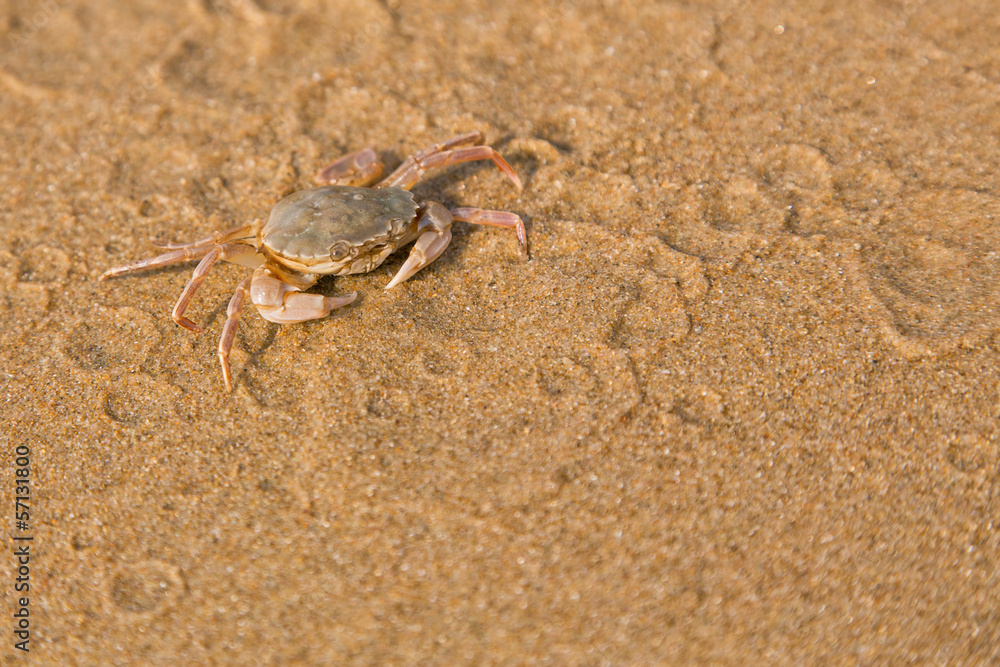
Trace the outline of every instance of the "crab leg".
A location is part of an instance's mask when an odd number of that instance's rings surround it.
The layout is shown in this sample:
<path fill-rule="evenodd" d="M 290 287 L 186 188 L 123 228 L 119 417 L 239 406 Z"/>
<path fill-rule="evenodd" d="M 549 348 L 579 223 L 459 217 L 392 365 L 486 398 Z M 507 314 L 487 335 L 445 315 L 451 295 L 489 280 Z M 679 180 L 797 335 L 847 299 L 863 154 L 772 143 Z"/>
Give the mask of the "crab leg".
<path fill-rule="evenodd" d="M 210 235 L 198 240 L 186 243 L 166 242 L 153 241 L 154 247 L 166 249 L 178 249 L 199 246 L 207 246 L 216 245 L 234 240 L 243 235 L 250 233 L 253 225 L 241 225 L 222 231 L 215 231 Z"/>
<path fill-rule="evenodd" d="M 416 156 L 425 157 L 433 153 L 451 150 L 458 147 L 476 144 L 482 140 L 482 133 L 477 130 L 472 131 L 435 144 L 417 153 Z"/>
<path fill-rule="evenodd" d="M 254 247 L 239 243 L 226 243 L 215 247 L 205 255 L 194 270 L 191 278 L 185 287 L 173 309 L 172 316 L 175 322 L 184 328 L 196 333 L 202 333 L 202 328 L 183 316 L 195 293 L 201 286 L 212 266 L 220 259 L 231 261 L 242 259 L 257 254 Z"/>
<path fill-rule="evenodd" d="M 235 334 L 238 328 L 246 297 L 249 293 L 251 280 L 253 276 L 252 273 L 241 281 L 227 307 L 227 319 L 220 338 L 218 354 L 223 373 L 225 383 L 228 391 L 233 391 L 229 356 Z"/>
<path fill-rule="evenodd" d="M 451 230 L 452 216 L 448 209 L 442 205 L 434 202 L 426 202 L 417 219 L 417 228 L 419 235 L 407 259 L 392 279 L 384 289 L 388 290 L 406 280 L 440 256 L 449 244 L 452 237 Z"/>
<path fill-rule="evenodd" d="M 408 189 L 417 183 L 428 169 L 466 162 L 490 159 L 514 184 L 520 191 L 522 187 L 520 179 L 502 156 L 490 146 L 469 146 L 462 148 L 453 148 L 477 142 L 482 138 L 480 132 L 472 132 L 432 146 L 409 157 L 393 172 L 385 179 L 374 186 L 375 188 L 396 187 Z"/>
<path fill-rule="evenodd" d="M 108 269 L 97 279 L 102 281 L 108 278 L 149 268 L 159 267 L 187 260 L 198 259 L 207 254 L 212 248 L 214 244 L 185 247 L 154 257 L 141 260 Z"/>
<path fill-rule="evenodd" d="M 476 208 L 464 207 L 449 210 L 455 220 L 468 223 L 509 228 L 514 228 L 525 254 L 528 254 L 526 234 L 523 221 L 518 215 L 509 212 L 485 210 Z"/>
<path fill-rule="evenodd" d="M 323 169 L 316 175 L 315 182 L 320 185 L 347 185 L 363 187 L 368 187 L 382 175 L 384 166 L 373 149 L 369 147 L 349 154 L 340 158 Z"/>

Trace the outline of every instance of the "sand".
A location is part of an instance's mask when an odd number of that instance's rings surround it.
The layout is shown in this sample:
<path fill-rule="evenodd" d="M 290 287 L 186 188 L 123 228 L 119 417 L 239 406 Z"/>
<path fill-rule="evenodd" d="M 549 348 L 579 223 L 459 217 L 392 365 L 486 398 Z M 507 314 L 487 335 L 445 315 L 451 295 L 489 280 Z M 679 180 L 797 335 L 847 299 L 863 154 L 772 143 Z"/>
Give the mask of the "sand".
<path fill-rule="evenodd" d="M 31 535 L 30 660 L 38 665 L 629 664 L 990 664 L 1000 661 L 1000 442 L 1000 112 L 1000 21 L 987 2 L 815 2 L 193 0 L 174 2 L 2 1 L 0 5 L 0 321 L 4 519 L 11 535 Z M 155 253 L 150 238 L 185 240 L 261 216 L 336 156 L 370 145 L 393 167 L 412 151 L 471 129 L 482 131 L 526 182 L 520 195 L 488 162 L 439 170 L 414 190 L 421 199 L 516 212 L 526 220 L 533 255 L 525 259 L 509 231 L 458 224 L 448 252 L 408 282 L 384 292 L 404 253 L 369 274 L 321 281 L 320 293 L 360 292 L 358 301 L 323 320 L 278 327 L 248 309 L 233 350 L 234 393 L 225 392 L 215 353 L 228 300 L 246 269 L 217 266 L 188 311 L 207 331 L 192 336 L 169 318 L 190 264 L 97 282 L 105 268 Z M 24 657 L 13 646 L 16 562 L 10 540 L 1 561 L 3 665 Z M 31 526 L 14 530 L 14 456 L 18 445 L 31 450 Z"/>

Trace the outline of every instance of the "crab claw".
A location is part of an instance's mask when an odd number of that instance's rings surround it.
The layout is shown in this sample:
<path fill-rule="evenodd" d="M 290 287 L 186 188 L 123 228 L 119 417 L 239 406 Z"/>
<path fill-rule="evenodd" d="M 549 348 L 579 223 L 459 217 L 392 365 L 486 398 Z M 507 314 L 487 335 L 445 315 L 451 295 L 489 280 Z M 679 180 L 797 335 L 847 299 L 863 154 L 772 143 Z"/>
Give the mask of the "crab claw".
<path fill-rule="evenodd" d="M 406 280 L 433 261 L 444 251 L 450 242 L 452 237 L 450 229 L 443 231 L 431 230 L 423 233 L 414 245 L 407 259 L 393 278 L 384 289 L 388 290 Z"/>

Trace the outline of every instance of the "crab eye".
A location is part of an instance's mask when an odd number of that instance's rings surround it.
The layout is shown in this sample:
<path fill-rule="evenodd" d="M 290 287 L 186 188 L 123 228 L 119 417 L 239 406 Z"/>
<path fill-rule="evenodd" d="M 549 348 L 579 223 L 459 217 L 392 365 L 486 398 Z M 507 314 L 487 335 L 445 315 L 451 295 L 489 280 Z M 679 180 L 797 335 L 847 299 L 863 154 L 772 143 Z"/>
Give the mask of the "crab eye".
<path fill-rule="evenodd" d="M 330 248 L 330 256 L 331 260 L 336 261 L 343 259 L 350 253 L 350 245 L 343 241 L 339 241 Z"/>

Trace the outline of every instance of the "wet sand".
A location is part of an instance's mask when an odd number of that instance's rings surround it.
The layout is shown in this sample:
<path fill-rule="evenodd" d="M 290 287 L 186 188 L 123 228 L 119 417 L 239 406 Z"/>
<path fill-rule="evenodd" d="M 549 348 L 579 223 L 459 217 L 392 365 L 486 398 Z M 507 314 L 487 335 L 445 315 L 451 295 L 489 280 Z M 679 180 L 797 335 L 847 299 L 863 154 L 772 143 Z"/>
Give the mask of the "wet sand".
<path fill-rule="evenodd" d="M 990 664 L 1000 661 L 1000 442 L 1000 113 L 1000 24 L 994 11 L 957 2 L 760 3 L 200 0 L 172 3 L 0 2 L 0 344 L 6 521 L 12 521 L 15 447 L 32 449 L 31 662 L 38 665 L 155 664 Z M 533 255 L 525 260 L 509 231 L 458 224 L 449 251 L 409 281 L 384 292 L 404 253 L 367 275 L 322 280 L 320 293 L 360 292 L 358 301 L 320 321 L 278 327 L 248 308 L 234 346 L 234 393 L 225 392 L 215 353 L 229 298 L 246 268 L 216 267 L 187 313 L 206 330 L 195 336 L 174 325 L 169 313 L 190 274 L 190 264 L 97 282 L 105 268 L 155 253 L 150 238 L 188 240 L 261 216 L 335 157 L 371 145 L 394 168 L 408 153 L 470 130 L 481 130 L 526 182 L 520 195 L 488 162 L 441 169 L 414 189 L 420 199 L 515 212 L 526 220 Z M 10 637 L 16 562 L 3 556 L 4 665 L 18 662 Z"/>

